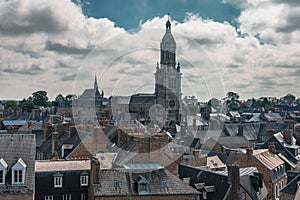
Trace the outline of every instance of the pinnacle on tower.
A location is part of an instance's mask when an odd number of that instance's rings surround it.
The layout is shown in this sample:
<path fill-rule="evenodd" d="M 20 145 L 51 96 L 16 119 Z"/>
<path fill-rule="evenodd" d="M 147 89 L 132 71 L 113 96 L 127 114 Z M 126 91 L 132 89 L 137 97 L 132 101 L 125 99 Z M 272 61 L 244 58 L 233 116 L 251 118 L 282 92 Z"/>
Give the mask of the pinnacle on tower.
<path fill-rule="evenodd" d="M 96 72 L 95 74 L 94 87 L 95 90 L 98 90 L 98 85 L 97 81 Z"/>

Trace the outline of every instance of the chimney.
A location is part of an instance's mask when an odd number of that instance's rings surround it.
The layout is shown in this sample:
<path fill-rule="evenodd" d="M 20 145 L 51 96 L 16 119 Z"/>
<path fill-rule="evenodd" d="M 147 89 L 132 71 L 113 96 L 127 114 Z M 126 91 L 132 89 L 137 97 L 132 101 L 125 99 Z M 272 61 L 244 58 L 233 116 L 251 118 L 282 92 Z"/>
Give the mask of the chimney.
<path fill-rule="evenodd" d="M 266 135 L 267 139 L 268 139 L 276 133 L 275 129 L 269 128 L 271 129 L 267 129 L 267 131 Z"/>
<path fill-rule="evenodd" d="M 270 142 L 269 145 L 268 149 L 271 154 L 276 154 L 276 146 L 274 142 Z"/>
<path fill-rule="evenodd" d="M 77 131 L 76 126 L 70 126 L 69 128 L 69 132 L 68 136 L 69 140 L 72 136 L 76 135 Z"/>
<path fill-rule="evenodd" d="M 54 128 L 50 125 L 49 124 L 45 124 L 44 131 L 44 139 L 47 139 L 49 135 L 53 132 L 54 132 Z"/>
<path fill-rule="evenodd" d="M 57 132 L 53 132 L 52 135 L 52 155 L 56 155 L 55 156 L 57 155 L 58 145 L 58 141 L 59 133 Z"/>
<path fill-rule="evenodd" d="M 253 154 L 253 148 L 251 147 L 247 147 L 246 149 L 246 153 L 248 157 L 252 156 Z"/>
<path fill-rule="evenodd" d="M 240 199 L 240 179 L 239 166 L 237 164 L 227 165 L 228 176 L 227 179 L 228 180 L 228 184 L 230 184 L 230 189 L 229 193 L 227 197 L 227 200 L 235 200 Z"/>
<path fill-rule="evenodd" d="M 197 127 L 196 123 L 196 119 L 194 117 L 193 122 L 193 130 L 196 130 L 197 129 L 196 125 Z"/>
<path fill-rule="evenodd" d="M 243 124 L 241 123 L 239 123 L 238 128 L 238 136 L 243 136 Z"/>
<path fill-rule="evenodd" d="M 289 130 L 285 130 L 283 131 L 284 139 L 286 143 L 291 144 L 293 143 L 293 130 L 291 129 L 287 129 Z"/>
<path fill-rule="evenodd" d="M 92 179 L 93 179 L 92 182 L 94 184 L 99 184 L 100 182 L 99 183 L 100 179 L 100 163 L 98 159 L 94 157 L 93 157 L 91 161 L 91 163 L 92 167 L 91 165 Z"/>
<path fill-rule="evenodd" d="M 300 125 L 299 125 L 295 127 L 296 137 L 296 144 L 300 146 Z"/>

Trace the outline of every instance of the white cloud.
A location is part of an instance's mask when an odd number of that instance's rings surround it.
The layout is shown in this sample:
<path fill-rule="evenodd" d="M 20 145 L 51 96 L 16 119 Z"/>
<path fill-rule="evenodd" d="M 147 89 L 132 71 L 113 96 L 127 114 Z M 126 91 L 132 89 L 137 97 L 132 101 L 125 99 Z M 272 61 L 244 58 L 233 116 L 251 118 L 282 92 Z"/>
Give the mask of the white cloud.
<path fill-rule="evenodd" d="M 159 56 L 159 43 L 165 31 L 165 24 L 167 17 L 155 17 L 140 24 L 140 29 L 133 33 L 128 33 L 124 29 L 116 27 L 114 23 L 106 18 L 97 19 L 84 16 L 80 7 L 68 0 L 38 1 L 22 1 L 13 0 L 0 2 L 0 65 L 0 83 L 3 87 L 0 98 L 21 98 L 26 97 L 36 90 L 41 89 L 48 91 L 50 98 L 54 98 L 58 93 L 71 93 L 74 85 L 75 93 L 80 94 L 84 88 L 92 87 L 94 73 L 100 76 L 100 88 L 104 90 L 106 94 L 121 94 L 126 95 L 137 92 L 153 92 L 154 86 L 154 73 Z M 240 1 L 226 0 L 223 2 L 235 4 L 243 9 L 238 20 L 240 26 L 238 31 L 230 24 L 226 22 L 221 23 L 208 19 L 203 19 L 197 14 L 187 13 L 185 20 L 181 22 L 172 20 L 172 29 L 177 45 L 178 61 L 182 62 L 183 82 L 183 91 L 185 95 L 195 95 L 202 100 L 206 100 L 213 96 L 219 98 L 224 96 L 226 91 L 233 90 L 241 94 L 242 98 L 249 98 L 253 96 L 282 95 L 282 91 L 298 93 L 297 88 L 290 86 L 295 84 L 299 74 L 300 45 L 298 17 L 299 9 L 295 4 L 281 4 L 272 1 L 248 0 L 239 6 Z"/>

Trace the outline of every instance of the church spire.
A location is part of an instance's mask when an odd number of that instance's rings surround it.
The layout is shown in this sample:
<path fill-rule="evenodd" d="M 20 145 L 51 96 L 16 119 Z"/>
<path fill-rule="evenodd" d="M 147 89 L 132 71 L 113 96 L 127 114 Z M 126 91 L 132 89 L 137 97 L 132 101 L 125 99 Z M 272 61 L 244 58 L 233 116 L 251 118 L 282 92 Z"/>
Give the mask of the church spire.
<path fill-rule="evenodd" d="M 160 46 L 161 52 L 161 59 L 160 64 L 166 65 L 167 66 L 171 66 L 175 68 L 176 64 L 176 43 L 172 35 L 171 30 L 171 26 L 170 17 L 168 13 L 168 19 L 166 23 L 166 30 L 165 34 L 162 39 Z"/>
<path fill-rule="evenodd" d="M 98 85 L 97 81 L 96 72 L 95 74 L 94 87 L 95 90 L 98 90 Z"/>
<path fill-rule="evenodd" d="M 170 14 L 168 14 L 168 21 L 166 23 L 166 30 L 171 30 L 170 16 Z"/>

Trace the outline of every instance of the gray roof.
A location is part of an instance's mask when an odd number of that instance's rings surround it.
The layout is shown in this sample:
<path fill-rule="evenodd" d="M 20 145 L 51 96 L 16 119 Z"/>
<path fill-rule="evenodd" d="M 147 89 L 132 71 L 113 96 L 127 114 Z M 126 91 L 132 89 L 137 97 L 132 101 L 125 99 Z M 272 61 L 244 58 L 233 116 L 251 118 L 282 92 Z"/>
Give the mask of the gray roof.
<path fill-rule="evenodd" d="M 154 104 L 155 102 L 155 95 L 153 94 L 135 94 L 131 96 L 130 100 L 130 104 Z"/>
<path fill-rule="evenodd" d="M 112 105 L 116 104 L 121 105 L 119 104 L 124 105 L 129 105 L 130 99 L 132 97 L 128 96 L 111 96 L 110 99 L 110 101 Z"/>
<path fill-rule="evenodd" d="M 8 175 L 6 181 L 7 187 L 0 187 L 0 193 L 32 193 L 34 189 L 34 185 L 35 177 L 34 171 L 35 149 L 35 135 L 31 134 L 0 134 L 0 158 L 4 159 L 8 166 L 8 170 L 7 174 L 11 174 L 11 168 L 18 160 L 20 157 L 26 165 L 25 180 L 25 185 L 21 187 L 16 187 L 10 186 L 10 179 Z"/>
<path fill-rule="evenodd" d="M 22 126 L 27 125 L 27 121 L 25 120 L 4 120 L 2 121 L 4 126 Z"/>
<path fill-rule="evenodd" d="M 244 136 L 249 140 L 257 140 L 258 135 L 260 130 L 260 123 L 245 123 L 241 124 L 235 123 L 231 123 L 229 124 L 225 124 L 225 131 L 228 135 L 233 136 L 237 136 L 238 134 L 239 125 L 243 127 L 243 136 Z"/>
<path fill-rule="evenodd" d="M 176 176 L 167 170 L 163 168 L 163 169 L 153 171 L 141 172 L 139 170 L 135 170 L 134 172 L 123 169 L 114 169 L 100 170 L 100 184 L 94 184 L 94 193 L 95 197 L 116 196 L 138 196 L 137 186 L 136 188 L 137 183 L 142 177 L 149 182 L 149 196 L 154 195 L 199 195 L 199 192 L 185 183 Z M 166 183 L 167 187 L 163 187 L 163 182 Z M 116 187 L 116 181 L 120 182 L 117 184 L 120 187 Z"/>

